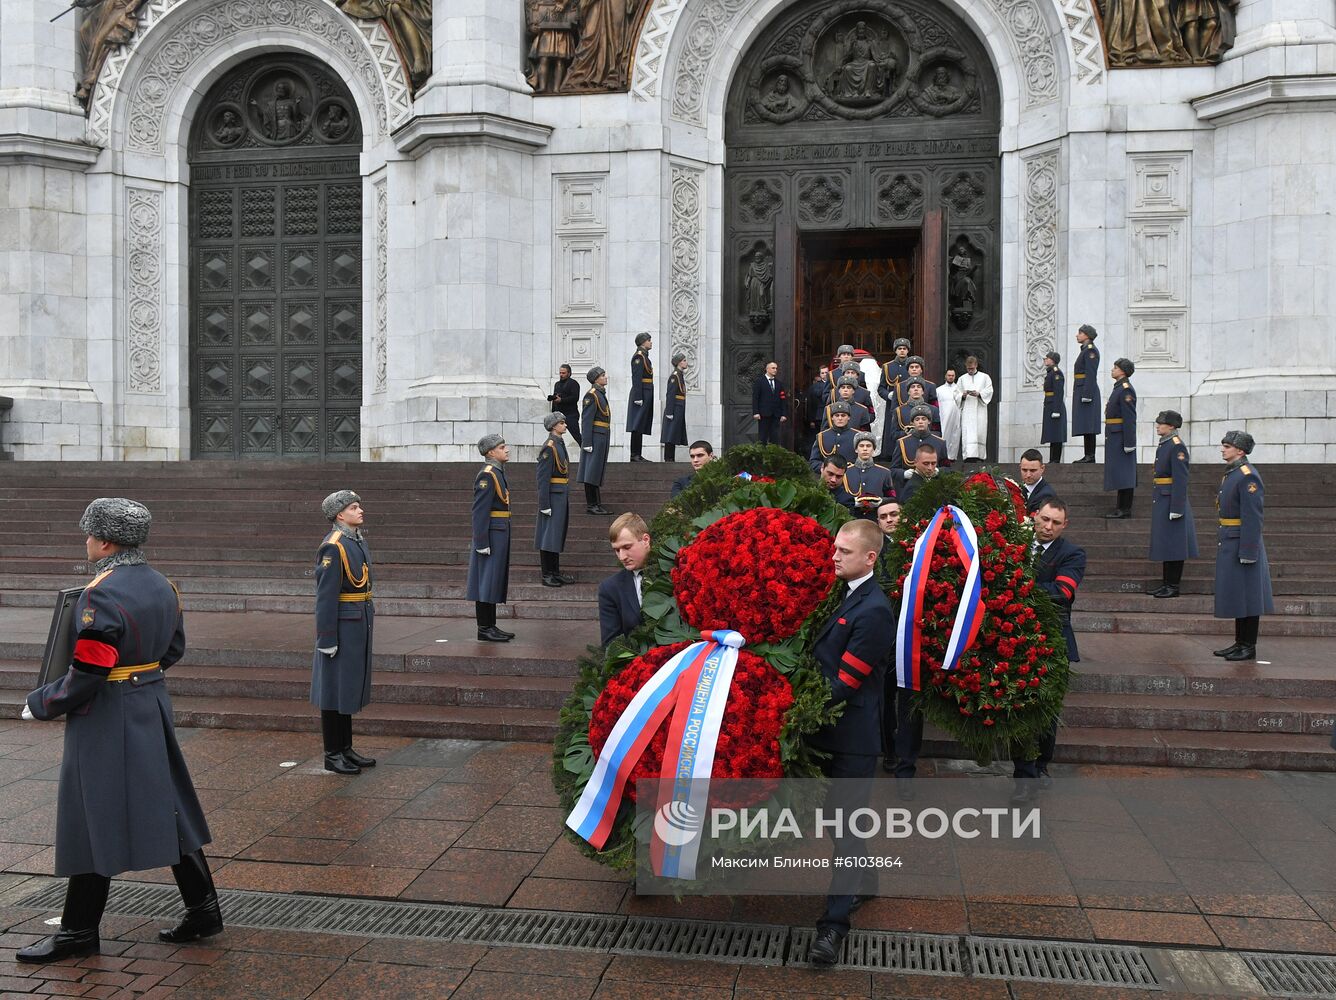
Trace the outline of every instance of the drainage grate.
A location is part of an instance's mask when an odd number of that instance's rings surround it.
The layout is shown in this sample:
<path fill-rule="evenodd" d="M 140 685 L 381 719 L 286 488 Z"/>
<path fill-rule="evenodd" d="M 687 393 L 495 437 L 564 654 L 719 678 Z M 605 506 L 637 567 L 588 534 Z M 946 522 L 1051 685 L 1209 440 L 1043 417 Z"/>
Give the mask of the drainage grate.
<path fill-rule="evenodd" d="M 1319 956 L 1283 955 L 1251 953 L 1241 953 L 1240 956 L 1270 995 L 1312 998 L 1336 998 L 1336 958 Z"/>
<path fill-rule="evenodd" d="M 1023 981 L 1041 981 L 1080 984 L 1130 986 L 1145 989 L 1159 989 L 1159 985 L 1140 948 L 1123 946 L 1074 944 L 1017 939 L 991 939 L 967 937 L 974 976 Z"/>
<path fill-rule="evenodd" d="M 610 949 L 626 921 L 626 917 L 594 916 L 579 913 L 514 910 L 477 910 L 475 921 L 459 933 L 457 940 L 488 944 L 500 944 L 605 951 Z"/>
<path fill-rule="evenodd" d="M 933 935 L 869 931 L 853 931 L 846 938 L 839 967 L 918 974 L 959 976 L 963 974 L 959 938 Z M 791 935 L 790 963 L 810 965 L 810 948 L 817 932 L 812 928 L 794 928 Z"/>
<path fill-rule="evenodd" d="M 426 938 L 442 940 L 454 940 L 464 928 L 476 920 L 478 912 L 460 907 L 350 899 L 329 900 L 327 907 L 312 924 L 312 929 L 326 932 L 381 937 Z M 227 914 L 231 913 L 229 900 Z"/>
<path fill-rule="evenodd" d="M 628 955 L 744 961 L 764 965 L 784 965 L 785 945 L 791 930 L 786 926 L 730 923 L 656 918 L 635 917 L 628 919 L 611 951 Z"/>

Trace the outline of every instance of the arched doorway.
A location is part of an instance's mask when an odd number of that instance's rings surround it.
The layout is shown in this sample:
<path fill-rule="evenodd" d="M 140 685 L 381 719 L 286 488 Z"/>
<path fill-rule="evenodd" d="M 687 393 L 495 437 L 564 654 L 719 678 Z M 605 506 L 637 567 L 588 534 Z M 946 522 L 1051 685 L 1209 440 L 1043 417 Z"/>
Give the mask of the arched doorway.
<path fill-rule="evenodd" d="M 361 121 L 348 89 L 331 69 L 305 56 L 266 54 L 237 67 L 213 86 L 198 109 L 190 137 L 190 392 L 194 458 L 355 458 L 359 455 L 362 390 L 362 236 Z"/>
<path fill-rule="evenodd" d="M 726 445 L 752 438 L 751 383 L 767 359 L 778 359 L 797 395 L 840 343 L 851 343 L 885 361 L 895 338 L 908 335 L 936 382 L 947 364 L 976 353 L 984 370 L 999 374 L 1000 252 L 999 91 L 987 54 L 972 30 L 939 3 L 921 0 L 808 0 L 785 9 L 751 44 L 732 83 L 726 110 L 726 234 L 723 283 L 724 433 Z"/>

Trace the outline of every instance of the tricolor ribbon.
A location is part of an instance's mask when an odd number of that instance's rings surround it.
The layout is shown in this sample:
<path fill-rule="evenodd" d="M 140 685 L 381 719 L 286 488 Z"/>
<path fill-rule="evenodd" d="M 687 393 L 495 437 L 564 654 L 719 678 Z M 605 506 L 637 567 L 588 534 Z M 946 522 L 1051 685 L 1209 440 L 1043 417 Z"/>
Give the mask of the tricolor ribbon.
<path fill-rule="evenodd" d="M 651 851 L 654 874 L 665 877 L 693 879 L 700 836 L 704 823 L 717 740 L 743 635 L 733 631 L 703 631 L 702 640 L 687 647 L 659 668 L 633 698 L 614 725 L 577 804 L 565 824 L 593 846 L 602 849 L 611 833 L 629 776 L 662 723 L 672 715 L 660 778 Z M 671 818 L 669 840 L 661 836 L 659 816 Z"/>
<path fill-rule="evenodd" d="M 964 653 L 976 640 L 982 620 L 981 575 L 978 540 L 973 524 L 963 510 L 952 504 L 938 510 L 916 543 L 910 568 L 905 578 L 897 635 L 896 666 L 898 687 L 919 690 L 922 683 L 922 613 L 933 554 L 939 537 L 943 530 L 948 532 L 965 571 L 964 585 L 942 664 L 942 670 L 949 671 L 956 667 Z"/>

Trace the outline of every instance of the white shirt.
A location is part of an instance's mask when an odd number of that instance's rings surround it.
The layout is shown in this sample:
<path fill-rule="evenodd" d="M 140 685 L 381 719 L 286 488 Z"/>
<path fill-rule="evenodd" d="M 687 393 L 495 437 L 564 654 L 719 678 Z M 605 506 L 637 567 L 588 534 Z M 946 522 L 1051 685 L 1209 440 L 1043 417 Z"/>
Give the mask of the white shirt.
<path fill-rule="evenodd" d="M 856 580 L 851 581 L 847 584 L 849 589 L 846 598 L 860 587 L 864 583 L 872 578 L 874 574 L 871 570 L 868 574 Z"/>
<path fill-rule="evenodd" d="M 632 571 L 637 597 L 637 603 L 643 607 L 642 585 L 643 573 L 641 570 Z"/>

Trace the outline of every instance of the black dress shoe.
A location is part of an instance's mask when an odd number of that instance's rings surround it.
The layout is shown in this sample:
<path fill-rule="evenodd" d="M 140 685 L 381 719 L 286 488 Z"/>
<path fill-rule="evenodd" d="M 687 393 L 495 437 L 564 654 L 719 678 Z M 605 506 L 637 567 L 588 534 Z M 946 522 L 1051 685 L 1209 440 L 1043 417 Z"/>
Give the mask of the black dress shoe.
<path fill-rule="evenodd" d="M 1096 459 L 1092 456 L 1085 456 L 1075 460 L 1072 464 L 1093 464 Z"/>
<path fill-rule="evenodd" d="M 350 747 L 346 747 L 343 751 L 344 758 L 359 768 L 370 768 L 376 766 L 376 760 L 360 754 Z"/>
<path fill-rule="evenodd" d="M 541 579 L 542 585 L 546 587 L 558 588 L 563 586 L 562 580 L 553 575 L 549 574 L 547 575 L 543 575 Z"/>
<path fill-rule="evenodd" d="M 587 507 L 587 513 L 597 515 L 611 515 L 613 512 L 605 508 L 601 504 Z"/>
<path fill-rule="evenodd" d="M 1104 515 L 1105 519 L 1126 519 L 1131 517 L 1130 511 L 1120 509 L 1116 509 Z"/>
<path fill-rule="evenodd" d="M 885 772 L 889 774 L 893 774 L 896 766 L 896 758 L 892 755 L 887 755 L 883 757 L 882 763 L 882 767 Z"/>
<path fill-rule="evenodd" d="M 1240 648 L 1241 644 L 1236 642 L 1227 647 L 1213 651 L 1213 655 L 1219 657 L 1227 657 Z"/>
<path fill-rule="evenodd" d="M 15 955 L 18 962 L 30 964 L 50 964 L 65 958 L 89 956 L 100 953 L 100 943 L 97 929 L 77 931 L 68 931 L 62 928 L 58 933 L 17 951 Z"/>
<path fill-rule="evenodd" d="M 362 773 L 360 767 L 348 760 L 343 753 L 325 753 L 324 758 L 324 769 L 330 772 L 347 775 L 354 775 Z"/>
<path fill-rule="evenodd" d="M 216 892 L 201 904 L 188 908 L 185 917 L 175 928 L 159 930 L 158 937 L 163 942 L 180 944 L 219 934 L 224 928 L 223 922 Z"/>
<path fill-rule="evenodd" d="M 835 965 L 839 958 L 845 935 L 832 928 L 828 928 L 818 931 L 815 939 L 810 949 L 809 957 L 812 964 L 822 967 L 829 967 Z"/>
<path fill-rule="evenodd" d="M 513 635 L 503 632 L 494 626 L 478 627 L 477 634 L 478 641 L 499 642 L 506 642 L 510 641 Z"/>
<path fill-rule="evenodd" d="M 504 637 L 508 639 L 512 639 L 516 637 L 515 633 L 502 629 L 498 626 L 493 625 L 493 628 Z"/>
<path fill-rule="evenodd" d="M 630 459 L 631 462 L 640 463 L 648 462 L 649 460 L 642 455 L 633 455 Z"/>
<path fill-rule="evenodd" d="M 877 898 L 876 894 L 859 894 L 856 895 L 850 908 L 851 915 L 859 910 L 865 904 Z"/>
<path fill-rule="evenodd" d="M 1250 646 L 1240 645 L 1230 652 L 1224 655 L 1224 660 L 1232 662 L 1256 660 L 1256 646 Z"/>
<path fill-rule="evenodd" d="M 577 583 L 578 581 L 576 577 L 570 574 L 557 573 L 553 576 L 564 585 L 569 585 Z"/>
<path fill-rule="evenodd" d="M 1176 598 L 1180 596 L 1179 587 L 1172 585 L 1165 584 L 1150 593 L 1150 596 L 1154 598 Z"/>

